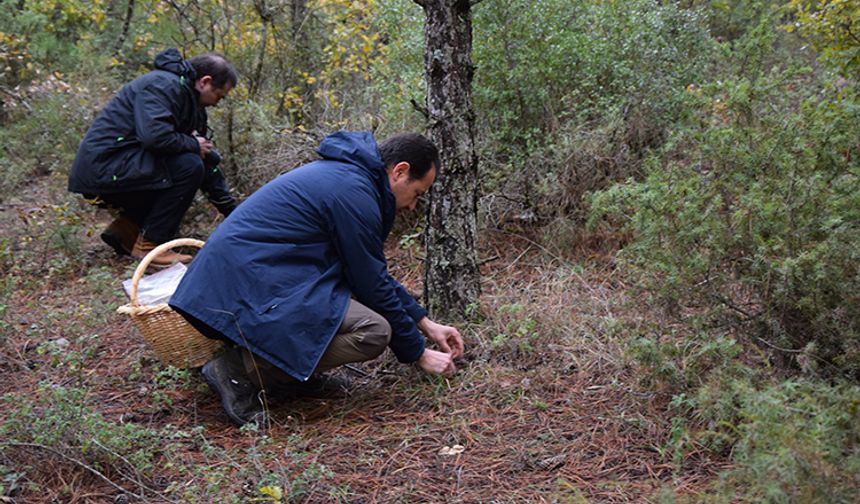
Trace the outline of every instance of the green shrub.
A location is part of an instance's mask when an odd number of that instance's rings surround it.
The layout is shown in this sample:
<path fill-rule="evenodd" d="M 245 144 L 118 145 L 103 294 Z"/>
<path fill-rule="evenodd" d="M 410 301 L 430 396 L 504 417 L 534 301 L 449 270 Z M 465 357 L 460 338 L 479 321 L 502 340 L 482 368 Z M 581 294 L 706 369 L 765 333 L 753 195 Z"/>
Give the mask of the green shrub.
<path fill-rule="evenodd" d="M 767 16 L 785 2 L 778 0 L 692 0 L 694 4 L 704 4 L 704 11 L 706 15 L 709 28 L 711 33 L 720 40 L 731 42 L 743 38 L 751 28 L 755 27 L 762 18 Z"/>
<path fill-rule="evenodd" d="M 858 490 L 858 388 L 854 384 L 860 377 L 860 282 L 858 248 L 860 244 L 860 153 L 856 140 L 860 135 L 860 112 L 856 92 L 802 66 L 809 58 L 801 53 L 785 61 L 785 48 L 794 43 L 777 34 L 768 2 L 748 3 L 762 18 L 732 36 L 716 66 L 722 72 L 718 81 L 697 83 L 685 89 L 679 121 L 668 134 L 666 143 L 644 160 L 643 175 L 591 195 L 591 225 L 626 234 L 628 242 L 619 255 L 619 266 L 637 280 L 642 298 L 662 307 L 670 318 L 650 333 L 632 338 L 627 351 L 641 369 L 644 385 L 672 394 L 673 434 L 665 448 L 676 462 L 703 446 L 731 457 L 733 469 L 721 475 L 719 485 L 690 502 L 850 502 Z"/>
<path fill-rule="evenodd" d="M 21 224 L 9 239 L 16 242 L 8 251 L 11 271 L 42 271 L 49 275 L 67 273 L 71 271 L 78 271 L 86 265 L 83 256 L 83 235 L 92 233 L 91 229 L 87 230 L 89 220 L 85 214 L 92 209 L 81 206 L 78 202 L 72 203 L 72 194 L 67 194 L 62 204 L 44 204 L 24 209 L 19 209 L 18 216 Z"/>
<path fill-rule="evenodd" d="M 77 41 L 84 31 L 93 27 L 92 12 L 84 9 L 79 9 L 75 2 L 68 2 L 64 5 L 45 2 L 22 2 L 15 0 L 1 0 L 0 5 L 0 85 L 13 88 L 37 76 L 46 69 L 55 70 L 64 70 L 74 68 L 78 55 Z"/>
<path fill-rule="evenodd" d="M 688 335 L 669 334 L 660 336 L 637 336 L 629 342 L 628 351 L 632 358 L 644 368 L 640 379 L 646 387 L 682 393 L 687 390 L 696 390 L 705 383 L 711 372 L 717 371 L 723 373 L 734 372 L 733 360 L 742 353 L 742 346 L 730 337 L 715 335 L 708 331 L 701 330 Z"/>
<path fill-rule="evenodd" d="M 7 395 L 2 398 L 7 415 L 0 425 L 0 456 L 24 473 L 41 471 L 40 466 L 46 458 L 53 458 L 62 463 L 74 461 L 80 466 L 87 466 L 104 474 L 116 474 L 119 481 L 135 482 L 139 477 L 151 474 L 155 456 L 159 452 L 161 440 L 156 431 L 132 423 L 118 424 L 108 421 L 89 404 L 86 389 L 66 387 L 45 383 L 34 396 Z"/>
<path fill-rule="evenodd" d="M 699 11 L 681 9 L 675 5 L 647 0 L 621 3 L 517 0 L 513 2 L 499 2 L 481 6 L 475 14 L 476 103 L 484 113 L 491 137 L 518 145 L 528 144 L 532 135 L 551 130 L 557 121 L 592 119 L 615 108 L 643 106 L 657 110 L 666 107 L 671 96 L 666 91 L 695 82 L 706 65 L 712 44 L 703 25 L 704 18 Z"/>
<path fill-rule="evenodd" d="M 845 75 L 856 80 L 860 75 L 860 38 L 856 35 L 860 29 L 860 2 L 853 0 L 832 1 L 790 0 L 787 5 L 794 15 L 791 23 L 786 25 L 786 29 L 790 31 L 799 30 L 820 52 L 822 59 Z"/>
<path fill-rule="evenodd" d="M 860 276 L 857 271 L 860 230 L 860 169 L 856 139 L 860 133 L 860 115 L 855 96 L 817 91 L 815 77 L 803 69 L 760 70 L 688 91 L 692 114 L 659 155 L 650 158 L 643 181 L 630 180 L 593 196 L 593 224 L 605 217 L 631 234 L 633 242 L 621 253 L 626 265 L 637 272 L 645 287 L 657 293 L 667 307 L 693 307 L 707 311 L 714 320 L 741 322 L 747 341 L 766 346 L 782 363 L 811 372 L 860 378 Z M 761 47 L 751 43 L 748 52 L 762 54 Z"/>
<path fill-rule="evenodd" d="M 714 55 L 716 46 L 705 29 L 705 18 L 699 9 L 682 9 L 675 4 L 644 0 L 629 2 L 585 2 L 520 0 L 482 4 L 475 12 L 475 105 L 481 130 L 479 137 L 486 190 L 507 195 L 504 207 L 490 213 L 530 212 L 539 219 L 579 213 L 582 194 L 605 187 L 608 183 L 637 174 L 644 154 L 664 141 L 665 132 L 680 112 L 678 94 L 690 84 L 700 82 Z"/>
<path fill-rule="evenodd" d="M 387 42 L 386 48 L 387 60 L 384 65 L 377 65 L 372 70 L 372 77 L 365 102 L 374 102 L 378 122 L 378 128 L 384 135 L 405 131 L 423 131 L 426 126 L 426 119 L 415 108 L 413 103 L 425 107 L 424 54 L 424 10 L 411 0 L 392 0 L 384 3 L 374 23 Z"/>
<path fill-rule="evenodd" d="M 20 109 L 15 111 L 13 121 L 0 127 L 0 165 L 3 175 L 0 179 L 0 201 L 6 201 L 20 186 L 32 182 L 34 178 L 55 173 L 64 174 L 68 172 L 80 142 L 94 116 L 93 97 L 85 90 L 73 91 L 66 82 L 52 76 L 45 80 L 43 88 L 34 94 L 33 113 Z"/>
<path fill-rule="evenodd" d="M 733 381 L 717 383 L 703 389 L 698 399 L 702 417 L 712 428 L 705 436 L 719 435 L 734 442 L 732 450 L 735 467 L 723 475 L 715 490 L 717 494 L 732 496 L 743 495 L 742 502 L 853 502 L 860 487 L 860 387 L 849 385 L 826 385 L 816 382 L 798 380 L 757 387 L 748 382 Z M 727 401 L 732 402 L 732 407 L 725 408 Z"/>

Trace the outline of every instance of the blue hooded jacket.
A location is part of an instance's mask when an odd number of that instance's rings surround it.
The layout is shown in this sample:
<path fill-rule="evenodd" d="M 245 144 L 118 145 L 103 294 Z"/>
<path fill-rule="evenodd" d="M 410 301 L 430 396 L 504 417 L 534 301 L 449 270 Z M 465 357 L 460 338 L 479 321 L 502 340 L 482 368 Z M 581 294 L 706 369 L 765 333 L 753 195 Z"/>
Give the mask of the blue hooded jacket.
<path fill-rule="evenodd" d="M 400 362 L 415 362 L 424 351 L 424 340 L 415 323 L 428 314 L 401 285 L 388 274 L 383 245 L 395 218 L 395 199 L 374 138 L 370 133 L 340 132 L 325 138 L 317 151 L 324 159 L 305 165 L 276 178 L 251 195 L 216 230 L 196 256 L 169 304 L 207 335 L 222 336 L 260 356 L 299 380 L 308 379 L 345 317 L 350 296 L 384 317 L 392 327 L 390 347 Z"/>

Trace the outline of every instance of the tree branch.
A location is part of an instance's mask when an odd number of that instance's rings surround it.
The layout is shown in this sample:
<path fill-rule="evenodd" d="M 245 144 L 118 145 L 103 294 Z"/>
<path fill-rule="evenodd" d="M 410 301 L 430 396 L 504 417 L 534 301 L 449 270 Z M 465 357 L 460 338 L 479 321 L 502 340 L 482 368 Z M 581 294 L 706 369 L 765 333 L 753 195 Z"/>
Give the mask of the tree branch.
<path fill-rule="evenodd" d="M 133 17 L 135 6 L 135 0 L 127 0 L 126 11 L 120 35 L 116 43 L 113 56 L 117 58 L 128 36 L 132 19 Z"/>
<path fill-rule="evenodd" d="M 426 120 L 430 121 L 430 114 L 429 110 L 425 107 L 421 105 L 414 99 L 410 99 L 410 102 L 415 110 L 420 113 L 424 116 Z"/>

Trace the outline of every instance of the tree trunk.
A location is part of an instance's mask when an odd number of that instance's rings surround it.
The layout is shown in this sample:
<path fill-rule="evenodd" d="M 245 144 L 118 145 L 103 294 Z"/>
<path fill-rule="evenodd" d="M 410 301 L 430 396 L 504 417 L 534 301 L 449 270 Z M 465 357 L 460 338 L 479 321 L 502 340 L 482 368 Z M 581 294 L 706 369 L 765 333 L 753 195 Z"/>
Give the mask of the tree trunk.
<path fill-rule="evenodd" d="M 287 42 L 291 47 L 288 58 L 281 63 L 281 73 L 286 77 L 282 79 L 282 90 L 276 115 L 283 116 L 288 113 L 290 124 L 294 126 L 305 125 L 305 118 L 304 111 L 309 103 L 303 103 L 299 109 L 285 110 L 285 104 L 288 96 L 295 92 L 293 88 L 298 88 L 298 94 L 308 101 L 313 98 L 303 72 L 313 73 L 311 59 L 310 38 L 315 35 L 308 29 L 310 15 L 307 0 L 292 0 L 289 13 L 290 38 Z"/>
<path fill-rule="evenodd" d="M 426 239 L 427 252 L 425 286 L 425 304 L 435 318 L 460 319 L 472 314 L 480 296 L 480 276 L 477 260 L 477 215 L 478 163 L 474 140 L 475 122 L 471 86 L 474 70 L 471 60 L 471 8 L 469 0 L 415 0 L 425 9 L 425 67 L 427 86 L 427 109 L 429 113 L 431 139 L 440 148 L 441 168 L 431 191 Z"/>
<path fill-rule="evenodd" d="M 126 10 L 120 35 L 115 45 L 115 48 L 113 52 L 114 58 L 119 55 L 128 36 L 135 8 L 135 0 L 128 0 L 126 6 Z"/>
<path fill-rule="evenodd" d="M 273 21 L 271 12 L 265 0 L 255 0 L 254 5 L 262 24 L 262 39 L 254 72 L 249 84 L 249 98 L 254 99 L 262 86 L 263 76 L 262 72 L 266 55 L 268 40 L 268 27 Z"/>

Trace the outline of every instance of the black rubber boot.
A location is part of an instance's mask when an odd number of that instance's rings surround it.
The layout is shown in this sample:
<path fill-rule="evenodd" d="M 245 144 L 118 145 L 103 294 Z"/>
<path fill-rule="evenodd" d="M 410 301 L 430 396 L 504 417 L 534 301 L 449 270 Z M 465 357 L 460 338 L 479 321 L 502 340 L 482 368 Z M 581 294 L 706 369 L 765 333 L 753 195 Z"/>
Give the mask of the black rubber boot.
<path fill-rule="evenodd" d="M 315 373 L 304 382 L 297 382 L 284 387 L 285 395 L 297 397 L 324 398 L 334 399 L 348 397 L 350 390 L 350 381 L 345 377 L 338 374 L 330 373 Z"/>
<path fill-rule="evenodd" d="M 263 392 L 250 381 L 245 373 L 240 351 L 236 348 L 230 348 L 205 364 L 201 369 L 201 373 L 211 389 L 219 396 L 224 410 L 229 418 L 235 425 L 240 426 L 250 423 L 255 423 L 261 427 L 267 427 L 267 419 L 262 396 Z"/>

